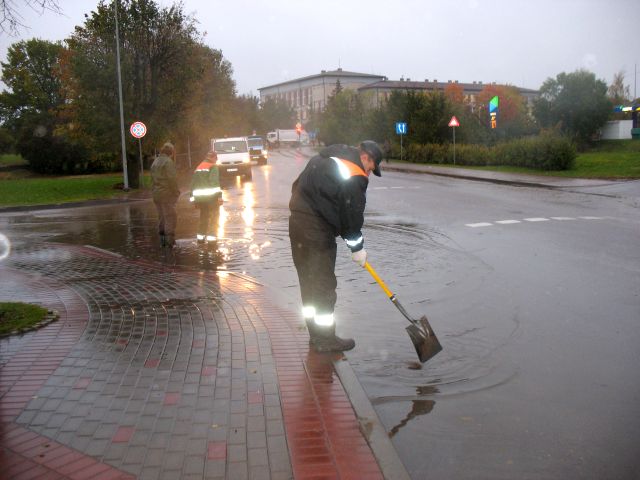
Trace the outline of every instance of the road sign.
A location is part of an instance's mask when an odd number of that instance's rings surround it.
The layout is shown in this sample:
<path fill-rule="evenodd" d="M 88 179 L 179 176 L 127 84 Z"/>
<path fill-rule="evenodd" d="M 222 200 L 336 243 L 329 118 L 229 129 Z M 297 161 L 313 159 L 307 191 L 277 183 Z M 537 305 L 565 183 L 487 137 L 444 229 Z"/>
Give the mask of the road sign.
<path fill-rule="evenodd" d="M 407 123 L 403 122 L 396 122 L 396 134 L 402 135 L 406 135 L 407 133 Z"/>
<path fill-rule="evenodd" d="M 459 127 L 460 125 L 460 124 L 456 117 L 454 116 L 453 115 L 449 123 L 448 124 L 449 127 Z"/>
<path fill-rule="evenodd" d="M 145 124 L 143 122 L 137 121 L 132 124 L 130 128 L 130 132 L 132 136 L 139 139 L 145 136 L 147 132 L 147 128 Z"/>
<path fill-rule="evenodd" d="M 499 97 L 497 96 L 495 96 L 491 98 L 489 104 L 489 113 L 497 112 L 499 105 Z"/>

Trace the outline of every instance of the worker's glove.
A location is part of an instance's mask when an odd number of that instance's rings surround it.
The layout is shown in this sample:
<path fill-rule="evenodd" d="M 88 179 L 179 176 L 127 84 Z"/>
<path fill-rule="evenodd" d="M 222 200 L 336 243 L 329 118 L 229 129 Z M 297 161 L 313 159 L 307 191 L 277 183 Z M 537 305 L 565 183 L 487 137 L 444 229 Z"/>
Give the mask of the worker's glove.
<path fill-rule="evenodd" d="M 367 259 L 367 255 L 366 251 L 363 247 L 360 251 L 352 252 L 351 257 L 353 261 L 359 265 L 364 268 Z"/>

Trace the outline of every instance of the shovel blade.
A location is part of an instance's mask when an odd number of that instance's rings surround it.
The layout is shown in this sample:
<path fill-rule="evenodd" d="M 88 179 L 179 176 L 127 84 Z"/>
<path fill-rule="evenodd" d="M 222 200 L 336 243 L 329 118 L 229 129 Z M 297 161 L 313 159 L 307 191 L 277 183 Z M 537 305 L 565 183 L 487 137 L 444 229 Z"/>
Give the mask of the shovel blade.
<path fill-rule="evenodd" d="M 412 320 L 413 324 L 405 328 L 410 337 L 421 362 L 424 363 L 443 349 L 428 321 L 426 316 L 422 316 L 419 320 Z"/>

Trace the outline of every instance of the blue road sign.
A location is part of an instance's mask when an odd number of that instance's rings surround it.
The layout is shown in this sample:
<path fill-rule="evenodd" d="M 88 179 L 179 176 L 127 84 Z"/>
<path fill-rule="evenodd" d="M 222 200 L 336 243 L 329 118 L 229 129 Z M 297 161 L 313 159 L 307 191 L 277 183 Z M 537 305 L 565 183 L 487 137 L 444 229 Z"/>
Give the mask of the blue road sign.
<path fill-rule="evenodd" d="M 403 122 L 397 122 L 396 125 L 396 134 L 403 135 L 407 134 L 407 123 Z"/>

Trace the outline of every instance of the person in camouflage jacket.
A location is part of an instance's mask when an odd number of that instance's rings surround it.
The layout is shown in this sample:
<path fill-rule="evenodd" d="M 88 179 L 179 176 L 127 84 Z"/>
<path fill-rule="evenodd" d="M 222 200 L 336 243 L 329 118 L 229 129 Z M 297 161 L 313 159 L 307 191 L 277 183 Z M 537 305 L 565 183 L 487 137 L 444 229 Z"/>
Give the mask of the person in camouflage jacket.
<path fill-rule="evenodd" d="M 176 204 L 180 194 L 177 183 L 177 173 L 173 158 L 175 154 L 175 149 L 172 143 L 167 142 L 162 147 L 159 154 L 151 165 L 152 187 L 152 197 L 158 213 L 158 230 L 161 246 L 172 248 L 175 244 L 175 230 L 177 221 Z"/>

